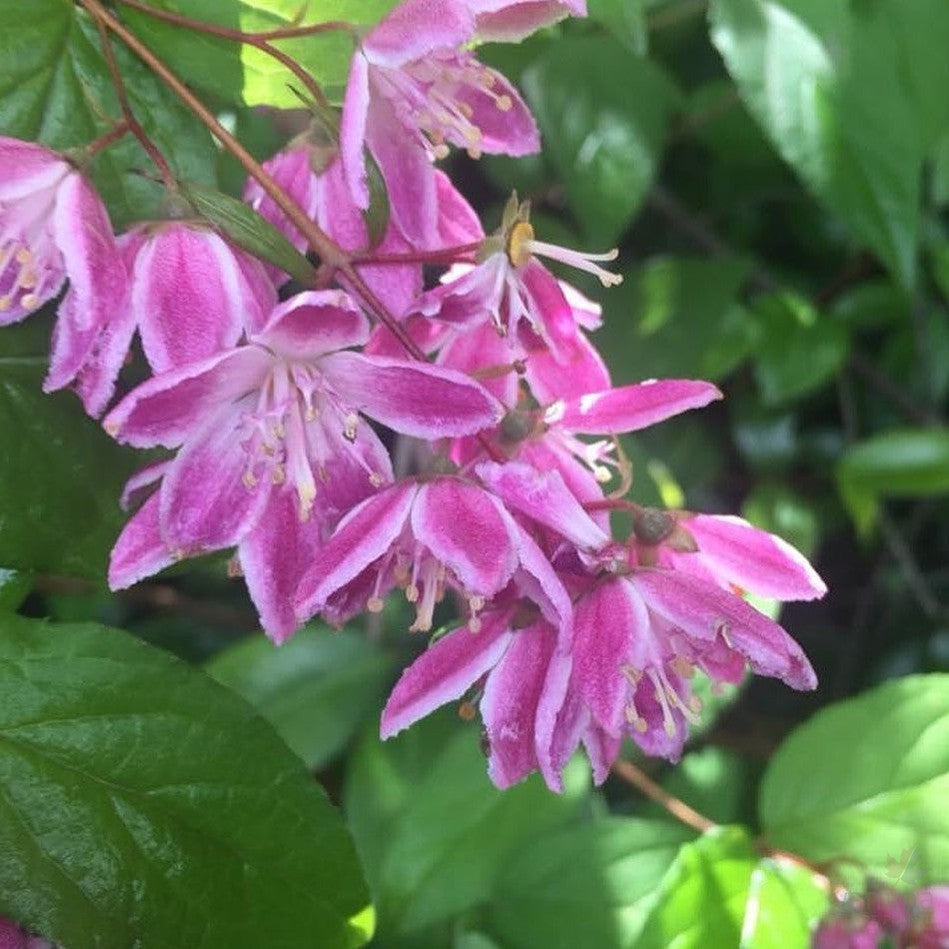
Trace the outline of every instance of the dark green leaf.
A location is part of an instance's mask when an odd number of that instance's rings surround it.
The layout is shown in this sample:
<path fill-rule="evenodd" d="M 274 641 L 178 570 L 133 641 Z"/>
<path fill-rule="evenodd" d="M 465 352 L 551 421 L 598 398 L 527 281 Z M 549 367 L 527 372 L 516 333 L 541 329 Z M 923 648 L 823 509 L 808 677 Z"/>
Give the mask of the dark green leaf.
<path fill-rule="evenodd" d="M 253 255 L 274 265 L 306 285 L 312 285 L 315 274 L 314 269 L 303 255 L 299 253 L 285 236 L 244 202 L 214 190 L 191 185 L 183 185 L 182 192 L 198 213 L 234 243 Z"/>
<path fill-rule="evenodd" d="M 708 832 L 693 843 L 683 846 L 662 884 L 641 935 L 635 944 L 638 949 L 667 949 L 671 946 L 681 949 L 702 949 L 713 946 L 738 946 L 749 889 L 756 861 L 752 842 L 745 829 L 737 827 L 722 827 Z"/>
<path fill-rule="evenodd" d="M 750 268 L 744 261 L 731 259 L 714 261 L 682 257 L 664 257 L 653 259 L 626 273 L 624 283 L 603 296 L 605 323 L 595 338 L 598 348 L 612 355 L 616 384 L 667 376 L 719 379 L 735 368 L 752 349 L 758 330 L 752 318 L 737 302 L 737 296 Z"/>
<path fill-rule="evenodd" d="M 298 947 L 303 934 L 309 945 L 350 947 L 364 943 L 371 929 L 371 909 L 351 842 L 335 810 L 298 760 L 247 704 L 197 670 L 118 631 L 93 625 L 58 626 L 10 616 L 0 621 L 0 843 L 0 910 L 73 949 L 114 946 L 187 947 Z"/>
<path fill-rule="evenodd" d="M 392 666 L 389 658 L 363 634 L 352 631 L 335 632 L 323 628 L 299 630 L 290 641 L 277 648 L 263 636 L 250 637 L 215 657 L 206 669 L 216 679 L 241 694 L 275 727 L 280 735 L 312 770 L 321 767 L 344 747 L 363 720 L 369 717 L 377 718 L 382 704 L 382 692 Z"/>
<path fill-rule="evenodd" d="M 880 876 L 905 854 L 909 854 L 920 882 L 937 882 L 949 877 L 949 814 L 945 805 L 949 791 L 949 674 L 905 677 L 823 710 L 789 736 L 771 761 L 760 789 L 760 815 L 768 843 L 815 861 L 853 860 Z"/>
<path fill-rule="evenodd" d="M 18 609 L 33 587 L 33 575 L 31 571 L 27 571 L 5 568 L 0 568 L 0 612 L 12 612 Z"/>
<path fill-rule="evenodd" d="M 656 64 L 630 55 L 617 41 L 609 37 L 565 38 L 552 45 L 524 75 L 524 88 L 544 136 L 548 156 L 560 172 L 570 207 L 580 222 L 587 239 L 596 244 L 611 244 L 623 233 L 652 184 L 663 148 L 668 122 L 680 99 L 673 85 Z"/>
<path fill-rule="evenodd" d="M 820 5 L 806 0 L 712 0 L 712 36 L 745 101 L 783 156 L 813 191 L 847 222 L 857 237 L 868 244 L 908 286 L 914 282 L 923 145 L 913 114 L 906 108 L 906 91 L 891 31 L 879 17 L 852 13 L 848 0 L 828 0 Z"/>
<path fill-rule="evenodd" d="M 508 865 L 498 880 L 488 914 L 492 929 L 506 947 L 513 949 L 595 947 L 605 949 L 633 946 L 653 902 L 657 890 L 680 847 L 691 836 L 687 828 L 669 822 L 608 818 L 561 830 L 524 849 Z"/>
<path fill-rule="evenodd" d="M 35 140 L 58 150 L 83 145 L 104 132 L 122 116 L 102 52 L 98 32 L 87 16 L 68 0 L 35 0 L 27 5 L 18 0 L 0 0 L 0 127 L 6 135 Z M 180 177 L 205 184 L 214 183 L 215 153 L 208 132 L 178 101 L 121 43 L 113 43 L 133 112 Z M 164 189 L 149 178 L 157 173 L 143 149 L 130 135 L 98 155 L 93 164 L 93 176 L 117 229 L 131 222 L 159 215 Z"/>
<path fill-rule="evenodd" d="M 821 315 L 803 299 L 789 294 L 775 294 L 756 301 L 755 313 L 761 323 L 762 334 L 755 365 L 755 374 L 763 401 L 770 406 L 782 405 L 822 387 L 834 377 L 847 355 L 849 347 L 849 336 L 841 325 Z"/>
<path fill-rule="evenodd" d="M 45 395 L 41 388 L 45 370 L 45 357 L 24 354 L 22 350 L 36 352 L 35 330 L 42 322 L 37 316 L 31 325 L 5 329 L 0 336 L 0 438 L 5 446 L 0 454 L 0 562 L 7 567 L 56 573 L 101 580 L 105 577 L 108 553 L 125 520 L 117 505 L 122 485 L 138 461 L 134 453 L 113 443 L 93 420 L 86 417 L 77 398 L 68 391 Z M 29 339 L 31 346 L 20 345 Z"/>
<path fill-rule="evenodd" d="M 648 48 L 648 31 L 646 19 L 647 8 L 655 4 L 655 0 L 588 0 L 588 14 L 591 20 L 599 22 L 609 29 L 627 48 L 638 55 L 645 55 Z"/>
<path fill-rule="evenodd" d="M 489 899 L 499 874 L 511 856 L 572 818 L 586 795 L 589 783 L 587 765 L 567 769 L 565 795 L 553 795 L 536 776 L 524 783 L 501 793 L 488 780 L 477 727 L 461 723 L 450 711 L 412 727 L 409 731 L 383 744 L 378 740 L 378 726 L 372 726 L 353 758 L 345 795 L 345 810 L 376 901 L 381 934 L 411 933 L 458 914 Z"/>

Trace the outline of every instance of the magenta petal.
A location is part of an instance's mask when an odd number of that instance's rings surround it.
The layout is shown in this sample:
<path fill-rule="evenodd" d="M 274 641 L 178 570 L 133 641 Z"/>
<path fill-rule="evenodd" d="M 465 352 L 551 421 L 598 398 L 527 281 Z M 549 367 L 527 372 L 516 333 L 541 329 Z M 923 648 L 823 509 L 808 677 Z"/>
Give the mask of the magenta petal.
<path fill-rule="evenodd" d="M 438 240 L 438 212 L 435 170 L 424 147 L 403 124 L 394 106 L 383 96 L 374 92 L 370 102 L 366 142 L 380 169 L 385 182 L 393 220 L 411 244 L 423 247 L 436 247 Z"/>
<path fill-rule="evenodd" d="M 699 641 L 712 642 L 719 636 L 747 659 L 755 672 L 782 679 L 786 684 L 798 689 L 812 689 L 816 687 L 816 677 L 809 662 L 798 644 L 778 625 L 737 596 L 699 579 L 674 571 L 645 569 L 636 572 L 631 578 L 651 610 Z"/>
<path fill-rule="evenodd" d="M 496 423 L 502 415 L 502 406 L 478 383 L 461 373 L 419 362 L 413 363 L 381 356 L 372 356 L 351 352 L 339 352 L 323 358 L 321 365 L 333 388 L 347 404 L 401 433 L 429 439 L 474 434 Z"/>
<path fill-rule="evenodd" d="M 456 265 L 449 273 L 450 280 L 425 292 L 416 302 L 411 312 L 424 317 L 463 327 L 480 325 L 499 308 L 506 273 L 509 266 L 504 254 L 493 254 L 483 263 L 475 267 L 465 264 Z"/>
<path fill-rule="evenodd" d="M 532 392 L 541 404 L 549 404 L 558 399 L 576 399 L 588 393 L 608 389 L 611 385 L 609 372 L 599 353 L 582 333 L 577 333 L 572 343 L 561 348 L 558 360 L 549 350 L 532 350 L 528 355 L 526 377 Z"/>
<path fill-rule="evenodd" d="M 539 29 L 553 24 L 567 16 L 587 16 L 586 0 L 464 0 L 465 5 L 476 17 L 478 38 L 482 41 L 509 42 L 518 42 Z"/>
<path fill-rule="evenodd" d="M 415 499 L 417 488 L 413 482 L 404 482 L 387 489 L 359 504 L 342 520 L 331 538 L 314 556 L 309 569 L 300 584 L 295 605 L 298 617 L 309 617 L 320 611 L 330 597 L 386 553 L 402 532 Z"/>
<path fill-rule="evenodd" d="M 539 606 L 544 616 L 561 634 L 560 649 L 567 649 L 572 638 L 573 610 L 569 595 L 550 562 L 534 539 L 519 525 L 514 522 L 517 531 L 520 565 L 515 577 L 518 588 Z"/>
<path fill-rule="evenodd" d="M 489 375 L 479 383 L 507 407 L 516 405 L 518 398 L 518 376 L 513 367 L 511 349 L 507 342 L 496 330 L 491 322 L 453 333 L 438 355 L 438 365 L 470 375 L 489 367 L 502 370 L 497 374 Z M 504 366 L 510 366 L 508 371 L 503 371 Z"/>
<path fill-rule="evenodd" d="M 519 279 L 530 297 L 532 304 L 533 315 L 542 326 L 548 343 L 556 360 L 563 361 L 568 353 L 576 346 L 579 334 L 573 309 L 568 301 L 560 284 L 556 279 L 536 258 L 532 258 L 526 265 L 518 270 Z"/>
<path fill-rule="evenodd" d="M 612 767 L 619 756 L 622 743 L 622 738 L 610 735 L 590 722 L 583 732 L 581 739 L 590 761 L 594 784 L 598 786 L 602 785 L 609 775 Z"/>
<path fill-rule="evenodd" d="M 509 582 L 517 566 L 518 558 L 516 525 L 497 500 L 481 488 L 449 478 L 441 478 L 421 486 L 411 517 L 412 529 L 416 539 L 427 547 L 436 559 L 447 566 L 458 578 L 467 592 L 487 597 L 497 593 Z"/>
<path fill-rule="evenodd" d="M 11 202 L 39 191 L 51 188 L 74 170 L 59 154 L 36 143 L 0 136 L 0 202 Z"/>
<path fill-rule="evenodd" d="M 363 47 L 373 64 L 392 68 L 400 66 L 436 50 L 453 49 L 468 42 L 474 33 L 475 23 L 464 4 L 453 0 L 403 0 L 364 38 Z"/>
<path fill-rule="evenodd" d="M 159 527 L 160 496 L 155 492 L 124 527 L 112 550 L 108 575 L 109 587 L 113 590 L 124 589 L 176 562 L 175 558 L 161 537 Z"/>
<path fill-rule="evenodd" d="M 561 651 L 558 645 L 549 657 L 535 716 L 535 753 L 538 767 L 548 787 L 557 793 L 563 793 L 562 770 L 577 743 L 566 720 L 578 714 L 575 697 L 569 693 L 572 667 L 572 657 L 569 651 Z M 556 636 L 555 630 L 548 630 L 545 635 Z M 573 741 L 573 746 L 565 747 L 565 742 Z"/>
<path fill-rule="evenodd" d="M 540 134 L 533 116 L 514 86 L 500 73 L 492 69 L 485 70 L 494 80 L 489 94 L 469 86 L 459 90 L 458 99 L 471 109 L 471 123 L 480 130 L 482 136 L 478 144 L 485 153 L 518 156 L 533 154 L 540 150 Z M 504 111 L 497 106 L 497 96 L 504 96 L 511 106 Z"/>
<path fill-rule="evenodd" d="M 539 472 L 527 465 L 515 462 L 500 463 L 483 461 L 476 469 L 478 475 L 488 488 L 504 500 L 507 505 L 557 532 L 579 547 L 587 549 L 598 549 L 608 542 L 609 538 L 592 520 L 566 486 L 558 471 Z"/>
<path fill-rule="evenodd" d="M 205 358 L 235 344 L 243 331 L 244 286 L 233 251 L 217 234 L 185 224 L 172 223 L 161 227 L 140 249 L 134 266 L 131 299 L 146 356 L 153 370 L 161 372 Z"/>
<path fill-rule="evenodd" d="M 260 386 L 273 364 L 273 358 L 258 346 L 243 346 L 149 379 L 126 396 L 105 419 L 104 427 L 120 441 L 137 447 L 178 446 L 218 408 L 254 391 Z"/>
<path fill-rule="evenodd" d="M 300 625 L 293 608 L 293 599 L 302 577 L 320 546 L 320 521 L 315 517 L 301 523 L 298 514 L 298 500 L 294 491 L 286 487 L 273 491 L 256 525 L 239 544 L 239 558 L 248 590 L 259 614 L 262 628 L 277 645 L 287 640 Z"/>
<path fill-rule="evenodd" d="M 545 419 L 549 424 L 557 424 L 568 430 L 585 434 L 606 435 L 635 431 L 657 423 L 687 410 L 704 406 L 723 396 L 713 384 L 691 380 L 654 380 L 634 385 L 630 385 L 558 401 L 546 410 Z"/>
<path fill-rule="evenodd" d="M 630 661 L 635 642 L 650 638 L 648 613 L 642 599 L 625 580 L 617 579 L 600 584 L 578 603 L 575 616 L 574 667 L 574 683 L 588 705 L 597 724 L 613 737 L 623 733 L 630 685 L 621 668 Z"/>
<path fill-rule="evenodd" d="M 252 488 L 248 488 L 243 479 L 249 464 L 248 456 L 242 445 L 238 427 L 242 412 L 239 406 L 229 407 L 209 418 L 204 428 L 195 432 L 170 465 L 161 487 L 161 530 L 164 540 L 171 549 L 184 555 L 236 546 L 257 522 L 272 486 L 270 478 L 263 478 Z"/>
<path fill-rule="evenodd" d="M 420 655 L 402 674 L 395 686 L 382 713 L 380 733 L 383 740 L 391 737 L 446 703 L 459 699 L 470 687 L 497 664 L 515 635 L 509 629 L 510 610 L 484 614 L 479 632 L 474 633 L 466 628 L 459 629 L 441 638 Z"/>
<path fill-rule="evenodd" d="M 262 331 L 253 337 L 253 341 L 288 359 L 312 359 L 333 351 L 365 343 L 369 336 L 369 323 L 347 293 L 338 290 L 300 292 L 275 308 Z"/>
<path fill-rule="evenodd" d="M 340 129 L 340 157 L 351 196 L 357 207 L 364 209 L 369 206 L 370 196 L 366 174 L 364 150 L 370 98 L 369 85 L 369 65 L 364 55 L 358 49 L 352 59 L 344 99 Z"/>
<path fill-rule="evenodd" d="M 816 599 L 826 594 L 826 586 L 805 557 L 792 546 L 779 537 L 754 527 L 742 518 L 731 516 L 696 515 L 681 522 L 698 543 L 701 558 L 712 571 L 726 581 L 761 596 L 787 601 Z M 676 560 L 693 557 L 691 553 L 676 556 Z"/>
<path fill-rule="evenodd" d="M 480 217 L 443 171 L 436 169 L 435 176 L 439 219 L 438 226 L 440 240 L 444 246 L 462 245 L 480 241 L 485 237 Z"/>
<path fill-rule="evenodd" d="M 515 632 L 507 651 L 488 676 L 480 708 L 490 747 L 488 773 L 494 784 L 503 789 L 521 781 L 538 768 L 536 749 L 536 717 L 549 663 L 556 644 L 556 636 L 543 624 L 536 624 Z"/>
<path fill-rule="evenodd" d="M 163 460 L 148 465 L 131 475 L 124 485 L 119 504 L 123 511 L 127 511 L 145 500 L 151 492 L 149 489 L 161 480 L 170 464 L 170 460 Z"/>
<path fill-rule="evenodd" d="M 128 287 L 128 274 L 115 240 L 105 207 L 94 190 L 79 173 L 73 173 L 64 180 L 58 189 L 52 224 L 57 246 L 62 254 L 70 284 L 70 294 L 73 298 L 73 320 L 76 326 L 83 329 L 95 326 L 103 326 L 115 317 L 117 310 L 125 304 Z"/>

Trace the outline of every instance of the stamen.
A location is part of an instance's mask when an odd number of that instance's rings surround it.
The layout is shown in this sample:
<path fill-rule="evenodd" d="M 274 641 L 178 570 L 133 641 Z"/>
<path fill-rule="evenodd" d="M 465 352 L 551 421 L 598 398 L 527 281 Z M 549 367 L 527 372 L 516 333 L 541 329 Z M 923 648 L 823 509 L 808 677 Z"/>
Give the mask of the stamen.
<path fill-rule="evenodd" d="M 596 265 L 596 261 L 612 261 L 618 257 L 618 250 L 614 248 L 604 254 L 593 254 L 577 251 L 551 244 L 530 239 L 525 244 L 525 248 L 528 253 L 547 257 L 592 274 L 598 278 L 604 287 L 609 287 L 621 284 L 623 280 L 622 275 L 613 273 Z"/>
<path fill-rule="evenodd" d="M 384 601 L 377 596 L 373 596 L 368 599 L 366 608 L 370 613 L 374 613 L 376 614 L 381 613 L 384 607 Z"/>

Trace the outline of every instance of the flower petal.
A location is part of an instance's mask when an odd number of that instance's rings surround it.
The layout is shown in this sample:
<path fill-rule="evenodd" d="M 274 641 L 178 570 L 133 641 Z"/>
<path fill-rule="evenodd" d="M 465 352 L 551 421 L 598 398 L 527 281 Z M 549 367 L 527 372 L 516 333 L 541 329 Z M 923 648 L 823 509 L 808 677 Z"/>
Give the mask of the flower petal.
<path fill-rule="evenodd" d="M 547 349 L 531 350 L 528 355 L 526 377 L 532 392 L 542 405 L 551 403 L 558 399 L 572 399 L 610 387 L 611 383 L 609 372 L 599 353 L 581 332 L 577 332 L 574 340 L 559 351 L 559 360 Z"/>
<path fill-rule="evenodd" d="M 457 94 L 458 101 L 470 110 L 469 122 L 482 133 L 477 145 L 484 153 L 517 156 L 533 154 L 540 150 L 540 134 L 532 113 L 513 85 L 500 73 L 493 69 L 480 66 L 494 80 L 489 91 L 473 84 L 461 87 Z M 504 102 L 507 108 L 501 109 L 499 101 Z"/>
<path fill-rule="evenodd" d="M 436 170 L 435 175 L 438 210 L 438 227 L 441 246 L 462 245 L 481 241 L 485 236 L 479 215 L 451 181 L 448 175 L 440 170 Z"/>
<path fill-rule="evenodd" d="M 631 579 L 651 610 L 699 641 L 712 642 L 719 636 L 746 658 L 755 672 L 781 679 L 795 689 L 812 689 L 816 687 L 816 676 L 801 648 L 780 626 L 759 612 L 739 597 L 701 580 L 676 571 L 644 569 L 633 574 Z"/>
<path fill-rule="evenodd" d="M 565 537 L 577 546 L 586 549 L 598 549 L 608 542 L 609 538 L 586 513 L 556 471 L 540 472 L 523 463 L 511 462 L 501 464 L 494 462 L 483 462 L 475 468 L 478 475 L 488 488 L 504 500 L 506 504 Z"/>
<path fill-rule="evenodd" d="M 162 374 L 146 381 L 131 392 L 114 408 L 104 421 L 105 428 L 120 441 L 137 447 L 178 446 L 218 408 L 254 391 L 261 385 L 273 363 L 273 358 L 258 346 L 242 346 Z"/>
<path fill-rule="evenodd" d="M 58 189 L 52 222 L 55 240 L 64 260 L 74 307 L 73 320 L 77 327 L 85 329 L 95 326 L 104 326 L 125 303 L 128 289 L 128 274 L 114 237 L 106 210 L 99 196 L 77 171 L 67 176 Z"/>
<path fill-rule="evenodd" d="M 369 336 L 369 323 L 348 294 L 340 290 L 305 291 L 295 295 L 274 309 L 264 329 L 251 339 L 288 359 L 313 359 L 336 350 L 364 344 Z"/>
<path fill-rule="evenodd" d="M 293 599 L 302 577 L 320 546 L 320 522 L 316 517 L 300 522 L 296 494 L 291 488 L 286 487 L 273 491 L 256 525 L 239 544 L 239 559 L 249 593 L 258 611 L 262 628 L 277 645 L 286 641 L 300 625 L 293 609 Z"/>
<path fill-rule="evenodd" d="M 240 406 L 228 406 L 223 410 L 211 415 L 203 428 L 194 432 L 170 466 L 161 486 L 161 531 L 166 544 L 174 551 L 188 555 L 235 546 L 256 524 L 272 487 L 271 479 L 262 478 L 250 489 L 243 480 L 249 461 L 237 428 L 241 413 Z"/>
<path fill-rule="evenodd" d="M 340 128 L 340 158 L 352 200 L 361 209 L 369 208 L 370 196 L 366 172 L 364 150 L 370 101 L 369 78 L 369 64 L 362 52 L 357 50 L 352 58 L 344 98 Z"/>
<path fill-rule="evenodd" d="M 461 373 L 419 362 L 411 363 L 392 358 L 348 352 L 339 352 L 323 358 L 320 366 L 339 396 L 351 407 L 402 433 L 428 439 L 474 434 L 496 423 L 502 415 L 502 406 L 478 383 Z"/>
<path fill-rule="evenodd" d="M 538 605 L 546 619 L 561 633 L 560 649 L 567 649 L 572 637 L 573 609 L 569 595 L 550 562 L 534 539 L 518 524 L 514 522 L 518 538 L 519 556 L 519 567 L 515 575 L 515 580 L 521 592 Z"/>
<path fill-rule="evenodd" d="M 567 16 L 587 16 L 586 0 L 464 0 L 465 5 L 476 17 L 478 38 L 482 41 L 509 42 L 519 42 L 537 30 L 555 23 Z"/>
<path fill-rule="evenodd" d="M 575 432 L 597 435 L 617 434 L 639 430 L 691 409 L 704 406 L 722 397 L 721 392 L 711 383 L 689 380 L 653 380 L 644 383 L 584 394 L 578 398 L 562 399 L 549 406 L 545 413 L 545 421 Z"/>
<path fill-rule="evenodd" d="M 536 749 L 536 718 L 550 660 L 556 645 L 556 635 L 544 624 L 536 624 L 515 632 L 508 648 L 488 677 L 480 705 L 480 709 L 490 745 L 488 771 L 490 778 L 497 787 L 504 789 L 521 781 L 538 768 Z"/>
<path fill-rule="evenodd" d="M 436 559 L 447 566 L 457 577 L 468 593 L 489 597 L 500 591 L 510 580 L 518 563 L 516 525 L 497 500 L 484 490 L 452 478 L 440 478 L 421 485 L 411 517 L 412 531 L 417 541 L 425 545 Z"/>
<path fill-rule="evenodd" d="M 564 651 L 558 646 L 549 657 L 541 691 L 537 704 L 534 729 L 534 749 L 538 768 L 549 788 L 558 794 L 563 792 L 562 770 L 576 746 L 576 736 L 575 723 L 578 716 L 582 717 L 583 713 L 570 689 L 572 657 L 569 651 Z M 556 636 L 556 631 L 550 628 L 547 635 Z"/>
<path fill-rule="evenodd" d="M 149 576 L 153 575 L 175 562 L 174 556 L 162 539 L 159 528 L 160 496 L 156 491 L 142 506 L 124 527 L 111 552 L 108 579 L 110 589 L 117 590 L 126 588 Z"/>
<path fill-rule="evenodd" d="M 39 191 L 53 187 L 73 170 L 60 154 L 38 144 L 0 135 L 0 202 L 11 202 Z"/>
<path fill-rule="evenodd" d="M 511 610 L 483 614 L 481 628 L 476 634 L 463 627 L 439 639 L 416 659 L 402 674 L 390 695 L 382 714 L 380 732 L 383 739 L 391 737 L 446 703 L 459 699 L 476 682 L 496 665 L 508 647 L 514 635 L 509 628 Z"/>
<path fill-rule="evenodd" d="M 787 601 L 816 599 L 824 595 L 828 589 L 814 569 L 803 555 L 780 537 L 754 527 L 742 518 L 731 516 L 696 515 L 682 520 L 681 524 L 691 533 L 699 547 L 700 558 L 719 579 L 761 596 Z M 685 566 L 695 554 L 673 554 L 673 563 Z"/>
<path fill-rule="evenodd" d="M 413 482 L 403 482 L 374 495 L 354 508 L 340 523 L 332 536 L 313 558 L 309 569 L 301 581 L 294 606 L 298 617 L 309 617 L 320 611 L 331 595 L 355 579 L 358 575 L 386 553 L 402 532 L 416 497 L 417 488 Z"/>
<path fill-rule="evenodd" d="M 592 723 L 588 723 L 581 736 L 581 740 L 589 758 L 593 775 L 593 781 L 596 786 L 602 785 L 607 778 L 614 763 L 619 756 L 622 743 L 622 738 L 610 735 Z"/>
<path fill-rule="evenodd" d="M 575 616 L 574 663 L 574 684 L 588 705 L 597 724 L 614 738 L 622 734 L 626 725 L 625 713 L 630 691 L 630 683 L 621 670 L 630 660 L 634 642 L 650 636 L 647 609 L 640 596 L 624 579 L 613 579 L 597 586 L 577 604 Z"/>
<path fill-rule="evenodd" d="M 450 0 L 403 0 L 370 32 L 363 42 L 363 48 L 372 63 L 392 68 L 397 67 L 437 50 L 456 48 L 468 42 L 474 32 L 475 22 L 463 4 Z"/>
<path fill-rule="evenodd" d="M 165 474 L 170 463 L 170 460 L 162 460 L 148 465 L 131 475 L 124 485 L 119 504 L 123 511 L 127 511 L 142 502 L 151 492 L 146 490 L 159 482 Z"/>

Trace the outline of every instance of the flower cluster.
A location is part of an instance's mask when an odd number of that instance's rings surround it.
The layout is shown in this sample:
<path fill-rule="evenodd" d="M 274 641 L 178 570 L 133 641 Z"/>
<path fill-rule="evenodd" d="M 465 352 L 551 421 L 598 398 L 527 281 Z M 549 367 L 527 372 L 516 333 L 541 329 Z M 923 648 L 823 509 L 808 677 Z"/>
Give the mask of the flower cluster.
<path fill-rule="evenodd" d="M 805 559 L 788 544 L 738 518 L 645 508 L 623 499 L 631 474 L 616 438 L 721 398 L 711 383 L 677 378 L 616 387 L 589 336 L 601 321 L 599 307 L 553 275 L 542 261 L 551 259 L 593 274 L 607 287 L 621 279 L 600 266 L 616 254 L 581 254 L 536 239 L 528 205 L 512 197 L 497 231 L 486 236 L 474 211 L 436 164 L 451 149 L 521 155 L 540 148 L 535 121 L 515 89 L 471 51 L 476 39 L 517 39 L 564 16 L 585 13 L 583 0 L 406 0 L 357 43 L 339 121 L 319 122 L 264 165 L 272 180 L 357 263 L 331 284 L 296 292 L 283 274 L 240 251 L 198 218 L 144 222 L 116 240 L 101 202 L 69 159 L 34 144 L 0 140 L 0 319 L 20 320 L 69 285 L 59 309 L 47 389 L 73 385 L 93 416 L 106 410 L 136 331 L 153 375 L 119 399 L 103 420 L 106 431 L 123 443 L 164 452 L 130 481 L 122 503 L 136 509 L 113 549 L 109 582 L 123 589 L 185 557 L 233 549 L 232 572 L 244 577 L 266 633 L 278 644 L 315 615 L 337 625 L 364 611 L 377 612 L 396 587 L 415 608 L 414 631 L 432 631 L 437 605 L 449 594 L 461 605 L 463 625 L 437 638 L 401 676 L 382 715 L 382 735 L 393 735 L 444 703 L 460 700 L 483 716 L 491 779 L 504 788 L 537 769 L 556 790 L 568 758 L 582 744 L 602 782 L 627 736 L 649 753 L 677 759 L 701 708 L 691 683 L 697 668 L 717 682 L 737 683 L 749 668 L 800 689 L 814 688 L 815 676 L 803 652 L 781 627 L 746 602 L 745 592 L 786 601 L 819 597 L 825 587 Z M 265 188 L 252 180 L 243 197 L 300 249 L 307 243 Z M 373 244 L 367 219 L 370 173 L 381 172 L 391 210 L 385 233 Z M 610 533 L 610 509 L 632 513 L 633 531 L 623 540 Z M 452 264 L 435 287 L 424 288 L 425 262 Z"/>
<path fill-rule="evenodd" d="M 949 886 L 939 885 L 905 893 L 871 880 L 865 896 L 851 896 L 834 906 L 829 915 L 822 920 L 814 935 L 813 949 L 876 949 L 880 946 L 891 946 L 895 949 L 943 949 L 949 942 Z"/>

